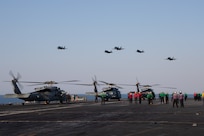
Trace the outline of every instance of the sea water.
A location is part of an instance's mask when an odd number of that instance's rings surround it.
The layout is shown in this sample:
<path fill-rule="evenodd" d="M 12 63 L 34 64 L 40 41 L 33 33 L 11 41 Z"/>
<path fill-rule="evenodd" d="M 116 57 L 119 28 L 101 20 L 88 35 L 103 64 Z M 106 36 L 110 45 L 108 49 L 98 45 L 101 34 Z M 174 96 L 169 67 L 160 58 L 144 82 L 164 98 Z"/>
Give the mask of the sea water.
<path fill-rule="evenodd" d="M 4 95 L 0 95 L 0 104 L 18 104 L 19 102 L 19 104 L 23 102 L 24 101 L 17 98 L 5 98 Z"/>

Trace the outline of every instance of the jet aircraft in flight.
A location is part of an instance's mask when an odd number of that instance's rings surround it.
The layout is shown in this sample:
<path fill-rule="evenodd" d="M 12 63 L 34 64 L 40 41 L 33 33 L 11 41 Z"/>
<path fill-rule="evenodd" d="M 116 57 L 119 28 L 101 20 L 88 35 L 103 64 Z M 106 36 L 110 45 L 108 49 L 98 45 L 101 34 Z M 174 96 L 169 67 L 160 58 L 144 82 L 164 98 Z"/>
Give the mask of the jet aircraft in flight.
<path fill-rule="evenodd" d="M 137 50 L 136 52 L 140 53 L 144 53 L 144 50 Z"/>
<path fill-rule="evenodd" d="M 113 48 L 116 50 L 123 50 L 125 48 L 116 46 Z"/>
<path fill-rule="evenodd" d="M 172 61 L 177 59 L 173 57 L 169 57 L 165 59 L 171 61 Z"/>
<path fill-rule="evenodd" d="M 57 49 L 61 50 L 65 50 L 67 48 L 64 46 L 58 46 Z"/>
<path fill-rule="evenodd" d="M 112 53 L 112 51 L 106 50 L 103 52 L 108 53 Z"/>

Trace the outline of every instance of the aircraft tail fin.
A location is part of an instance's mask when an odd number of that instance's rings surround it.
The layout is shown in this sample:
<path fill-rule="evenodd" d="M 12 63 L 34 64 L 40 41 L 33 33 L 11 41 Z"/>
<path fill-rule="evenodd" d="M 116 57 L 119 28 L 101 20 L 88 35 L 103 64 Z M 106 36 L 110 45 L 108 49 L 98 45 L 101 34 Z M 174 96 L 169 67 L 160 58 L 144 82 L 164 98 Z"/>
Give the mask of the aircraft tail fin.
<path fill-rule="evenodd" d="M 12 83 L 14 88 L 14 93 L 17 94 L 22 94 L 17 84 L 18 81 L 14 79 L 13 81 L 12 79 Z"/>
<path fill-rule="evenodd" d="M 18 81 L 21 77 L 22 76 L 18 73 L 16 78 L 11 70 L 9 73 L 12 77 L 14 79 L 11 81 L 14 88 L 14 93 L 17 94 L 22 94 L 18 86 L 19 85 L 21 87 L 22 87 L 19 83 Z M 17 84 L 18 82 L 18 85 Z"/>

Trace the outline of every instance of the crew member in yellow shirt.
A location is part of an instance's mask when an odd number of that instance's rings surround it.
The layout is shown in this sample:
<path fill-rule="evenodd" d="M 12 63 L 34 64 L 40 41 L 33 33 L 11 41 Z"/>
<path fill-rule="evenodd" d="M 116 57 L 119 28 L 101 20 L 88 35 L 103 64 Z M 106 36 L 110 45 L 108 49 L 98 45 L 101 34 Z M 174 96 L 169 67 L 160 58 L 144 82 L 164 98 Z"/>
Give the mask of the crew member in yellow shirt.
<path fill-rule="evenodd" d="M 204 90 L 202 93 L 203 104 L 204 106 Z"/>

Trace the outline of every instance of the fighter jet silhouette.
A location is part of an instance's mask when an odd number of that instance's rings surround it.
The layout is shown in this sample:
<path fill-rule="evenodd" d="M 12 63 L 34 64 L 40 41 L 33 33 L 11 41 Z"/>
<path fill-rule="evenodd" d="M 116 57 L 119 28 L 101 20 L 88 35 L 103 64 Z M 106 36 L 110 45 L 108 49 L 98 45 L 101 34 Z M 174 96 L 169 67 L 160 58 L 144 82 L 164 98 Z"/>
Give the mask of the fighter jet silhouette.
<path fill-rule="evenodd" d="M 144 51 L 142 50 L 137 50 L 136 52 L 140 53 L 144 53 Z"/>
<path fill-rule="evenodd" d="M 123 50 L 125 48 L 115 46 L 114 49 L 117 50 Z"/>
<path fill-rule="evenodd" d="M 58 46 L 57 49 L 61 50 L 65 50 L 66 49 L 65 45 L 64 47 L 62 46 Z"/>
<path fill-rule="evenodd" d="M 112 53 L 112 51 L 106 50 L 103 52 L 108 53 Z"/>
<path fill-rule="evenodd" d="M 169 57 L 165 59 L 171 61 L 172 61 L 177 59 L 173 57 Z"/>

